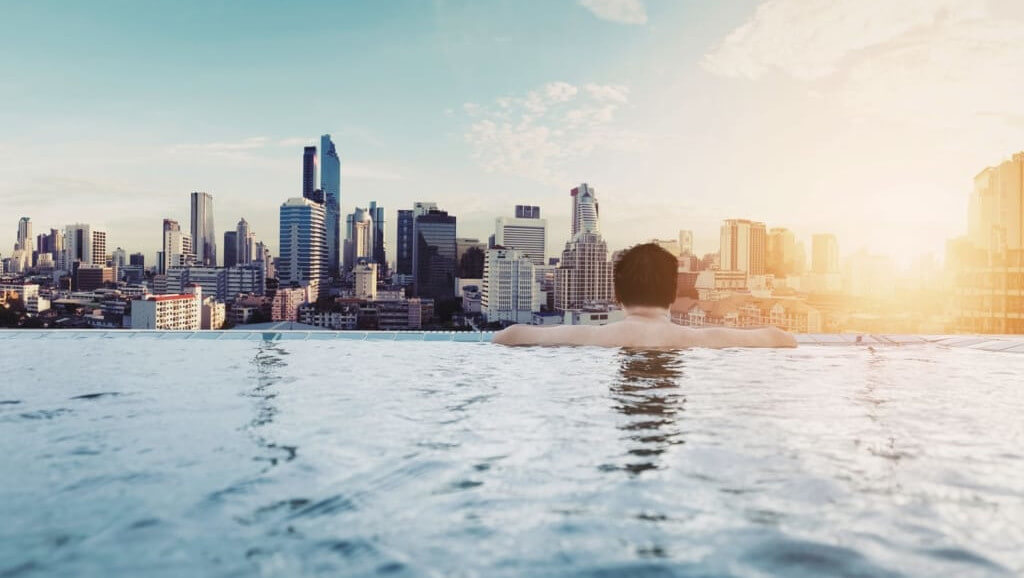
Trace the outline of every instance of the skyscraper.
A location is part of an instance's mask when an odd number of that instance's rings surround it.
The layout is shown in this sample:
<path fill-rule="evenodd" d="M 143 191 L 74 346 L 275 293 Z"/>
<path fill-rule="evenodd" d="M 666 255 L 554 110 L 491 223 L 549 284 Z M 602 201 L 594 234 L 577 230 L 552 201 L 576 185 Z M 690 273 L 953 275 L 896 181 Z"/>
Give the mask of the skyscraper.
<path fill-rule="evenodd" d="M 327 292 L 327 249 L 325 225 L 325 209 L 323 205 L 305 198 L 297 197 L 290 199 L 280 206 L 280 254 L 278 276 L 281 287 L 296 286 L 311 288 L 312 293 L 321 295 Z"/>
<path fill-rule="evenodd" d="M 532 261 L 534 265 L 540 266 L 546 263 L 547 220 L 540 218 L 540 207 L 517 205 L 515 209 L 516 217 L 498 217 L 496 221 L 494 242 L 495 246 L 518 250 Z"/>
<path fill-rule="evenodd" d="M 572 224 L 571 235 L 574 236 L 582 230 L 593 232 L 599 232 L 598 224 L 599 214 L 599 206 L 595 194 L 594 189 L 583 182 L 579 187 L 572 189 L 570 193 L 572 198 Z"/>
<path fill-rule="evenodd" d="M 317 150 L 315 146 L 305 146 L 303 153 L 303 167 L 302 194 L 303 198 L 309 199 L 313 199 L 313 195 L 316 188 Z"/>
<path fill-rule="evenodd" d="M 377 273 L 381 276 L 385 276 L 387 269 L 387 254 L 385 241 L 386 237 L 385 218 L 385 209 L 377 205 L 375 201 L 371 201 L 369 205 L 369 213 L 372 220 L 372 230 L 373 240 L 372 259 L 377 265 Z"/>
<path fill-rule="evenodd" d="M 345 270 L 352 270 L 360 259 L 367 259 L 372 260 L 374 249 L 374 240 L 373 219 L 370 211 L 357 207 L 353 213 L 348 215 L 346 219 L 347 234 L 344 249 Z"/>
<path fill-rule="evenodd" d="M 225 231 L 224 235 L 223 254 L 223 267 L 232 267 L 239 263 L 237 254 L 238 250 L 237 231 Z"/>
<path fill-rule="evenodd" d="M 32 225 L 30 217 L 23 217 L 19 220 L 17 238 L 17 249 L 26 250 L 30 255 L 32 250 Z"/>
<path fill-rule="evenodd" d="M 968 238 L 975 247 L 997 254 L 1002 254 L 1007 250 L 1015 250 L 1024 249 L 1024 152 L 1013 154 L 1010 160 L 1005 161 L 994 167 L 988 167 L 975 176 L 974 189 L 969 199 L 968 218 Z"/>
<path fill-rule="evenodd" d="M 766 268 L 767 273 L 772 274 L 779 277 L 797 274 L 795 234 L 786 228 L 771 228 L 768 233 Z"/>
<path fill-rule="evenodd" d="M 414 292 L 417 297 L 432 298 L 440 301 L 454 298 L 455 292 L 454 281 L 455 277 L 456 229 L 456 217 L 435 208 L 431 208 L 426 213 L 415 216 L 414 227 L 413 262 Z"/>
<path fill-rule="evenodd" d="M 612 267 L 608 259 L 607 245 L 599 233 L 598 222 L 598 206 L 594 190 L 585 184 L 570 191 L 572 202 L 572 238 L 567 242 L 555 274 L 555 308 L 563 311 L 583 308 L 587 306 L 610 302 L 614 298 L 612 286 Z"/>
<path fill-rule="evenodd" d="M 254 249 L 255 237 L 254 233 L 250 230 L 249 225 L 243 217 L 238 223 L 236 227 L 236 239 L 237 243 L 236 254 L 236 259 L 239 264 L 248 264 L 255 260 Z"/>
<path fill-rule="evenodd" d="M 414 238 L 413 234 L 414 228 L 414 210 L 398 210 L 397 215 L 397 224 L 396 273 L 400 275 L 412 275 L 413 267 L 413 246 Z"/>
<path fill-rule="evenodd" d="M 679 230 L 679 247 L 680 255 L 693 255 L 693 232 L 690 230 Z"/>
<path fill-rule="evenodd" d="M 833 274 L 839 272 L 839 265 L 838 244 L 835 236 L 831 234 L 815 234 L 812 238 L 812 272 L 816 274 Z"/>
<path fill-rule="evenodd" d="M 205 192 L 191 192 L 191 232 L 192 246 L 196 259 L 196 263 L 201 266 L 213 267 L 217 265 L 216 236 L 214 227 L 213 204 L 212 195 Z"/>
<path fill-rule="evenodd" d="M 746 219 L 730 219 L 724 221 L 721 227 L 720 248 L 720 266 L 722 271 L 741 271 L 751 275 L 764 275 L 766 270 L 766 228 L 764 223 L 751 221 Z"/>
<path fill-rule="evenodd" d="M 340 185 L 340 159 L 330 135 L 325 133 L 321 138 L 320 151 L 322 156 L 320 170 L 320 187 L 325 194 L 327 242 L 328 242 L 329 273 L 331 277 L 337 278 L 339 274 L 341 242 L 340 231 L 341 226 L 340 217 L 341 196 Z"/>

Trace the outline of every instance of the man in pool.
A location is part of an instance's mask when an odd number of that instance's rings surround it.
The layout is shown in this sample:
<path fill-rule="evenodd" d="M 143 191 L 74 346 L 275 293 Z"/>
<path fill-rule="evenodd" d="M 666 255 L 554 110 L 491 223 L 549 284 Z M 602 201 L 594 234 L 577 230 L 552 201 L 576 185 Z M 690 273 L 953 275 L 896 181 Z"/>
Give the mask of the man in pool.
<path fill-rule="evenodd" d="M 528 325 L 513 325 L 495 334 L 493 343 L 505 345 L 587 345 L 609 347 L 669 348 L 703 347 L 710 348 L 741 347 L 796 347 L 796 341 L 792 335 L 774 327 L 750 329 L 718 328 L 691 328 L 671 323 L 669 308 L 676 298 L 677 274 L 677 260 L 673 255 L 655 244 L 641 244 L 628 249 L 616 264 L 614 270 L 614 286 L 616 297 L 626 313 L 624 320 L 602 326 L 570 326 L 540 327 Z"/>

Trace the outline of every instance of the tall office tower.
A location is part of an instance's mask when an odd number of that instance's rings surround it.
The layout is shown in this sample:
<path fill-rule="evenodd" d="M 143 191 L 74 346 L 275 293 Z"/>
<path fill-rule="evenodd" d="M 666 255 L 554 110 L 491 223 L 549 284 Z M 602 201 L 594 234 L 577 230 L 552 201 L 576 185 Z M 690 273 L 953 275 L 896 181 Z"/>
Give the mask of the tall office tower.
<path fill-rule="evenodd" d="M 75 224 L 66 226 L 64 260 L 64 264 L 61 268 L 68 271 L 72 270 L 73 263 L 77 261 L 84 265 L 91 265 L 101 267 L 106 266 L 106 232 L 92 230 L 89 224 Z"/>
<path fill-rule="evenodd" d="M 690 230 L 679 230 L 679 245 L 680 255 L 693 255 L 693 232 Z"/>
<path fill-rule="evenodd" d="M 320 187 L 325 195 L 326 213 L 326 224 L 328 247 L 328 257 L 330 261 L 329 275 L 334 278 L 339 277 L 341 253 L 341 238 L 340 234 L 341 224 L 340 158 L 330 135 L 326 134 L 321 136 L 320 152 L 322 156 L 320 171 Z"/>
<path fill-rule="evenodd" d="M 517 250 L 496 248 L 487 250 L 484 267 L 481 300 L 481 312 L 487 322 L 506 321 L 516 323 L 531 323 L 532 313 L 540 310 L 540 293 L 539 284 L 535 277 L 535 266 L 532 258 Z"/>
<path fill-rule="evenodd" d="M 730 219 L 724 221 L 721 227 L 720 266 L 722 271 L 741 271 L 751 275 L 765 275 L 766 263 L 766 228 L 764 223 L 741 219 Z"/>
<path fill-rule="evenodd" d="M 439 301 L 455 298 L 455 259 L 456 217 L 433 207 L 425 213 L 415 217 L 414 225 L 413 264 L 414 292 L 417 297 L 434 299 Z"/>
<path fill-rule="evenodd" d="M 976 247 L 995 254 L 1002 254 L 1009 250 L 1016 250 L 1024 248 L 1024 151 L 1013 155 L 1011 159 L 993 167 L 989 167 L 980 172 L 974 179 L 974 189 L 970 197 L 968 211 L 968 239 Z"/>
<path fill-rule="evenodd" d="M 812 238 L 812 272 L 818 274 L 839 273 L 839 263 L 838 244 L 835 236 L 831 234 L 815 234 Z"/>
<path fill-rule="evenodd" d="M 352 270 L 359 259 L 372 259 L 374 250 L 374 239 L 373 220 L 369 211 L 357 207 L 353 213 L 347 216 L 346 222 L 347 234 L 344 249 L 345 266 L 346 270 Z"/>
<path fill-rule="evenodd" d="M 771 228 L 768 233 L 766 265 L 767 273 L 772 274 L 778 277 L 783 277 L 796 274 L 797 265 L 796 242 L 793 232 L 785 228 Z"/>
<path fill-rule="evenodd" d="M 233 267 L 239 263 L 238 256 L 238 248 L 237 231 L 225 231 L 224 235 L 223 264 L 224 267 Z"/>
<path fill-rule="evenodd" d="M 305 146 L 303 153 L 303 165 L 302 194 L 303 198 L 309 199 L 313 200 L 313 195 L 316 188 L 317 150 L 315 146 Z"/>
<path fill-rule="evenodd" d="M 302 197 L 290 198 L 280 206 L 280 255 L 278 275 L 281 287 L 297 286 L 309 288 L 314 294 L 323 295 L 327 290 L 327 248 L 325 224 L 325 209 L 323 205 Z"/>
<path fill-rule="evenodd" d="M 129 256 L 129 262 L 130 266 L 144 268 L 145 266 L 145 258 L 143 253 L 134 253 Z"/>
<path fill-rule="evenodd" d="M 593 232 L 599 232 L 598 224 L 599 212 L 599 208 L 594 189 L 585 183 L 571 190 L 572 204 L 572 221 L 571 236 L 575 236 L 580 230 L 585 230 Z"/>
<path fill-rule="evenodd" d="M 61 259 L 64 252 L 64 246 L 65 232 L 61 230 L 51 228 L 49 236 L 49 250 L 52 256 L 54 263 L 58 263 Z"/>
<path fill-rule="evenodd" d="M 254 247 L 255 239 L 255 235 L 251 230 L 246 220 L 242 217 L 236 227 L 236 238 L 237 242 L 236 251 L 236 262 L 243 265 L 248 264 L 255 260 Z"/>
<path fill-rule="evenodd" d="M 263 242 L 255 242 L 254 249 L 253 261 L 260 262 L 264 268 L 266 277 L 270 279 L 278 277 L 277 276 L 275 265 L 269 249 Z"/>
<path fill-rule="evenodd" d="M 496 222 L 494 240 L 494 246 L 517 250 L 531 259 L 534 265 L 540 266 L 546 263 L 547 220 L 540 218 L 540 208 L 535 206 L 516 205 L 515 210 L 516 217 L 497 217 Z"/>
<path fill-rule="evenodd" d="M 584 184 L 571 190 L 573 219 L 572 224 L 573 235 L 567 243 L 555 274 L 555 308 L 563 311 L 578 309 L 591 305 L 611 302 L 614 298 L 612 286 L 612 266 L 608 259 L 607 245 L 599 233 L 597 203 L 593 189 Z"/>
<path fill-rule="evenodd" d="M 195 253 L 196 263 L 201 266 L 213 267 L 217 265 L 216 246 L 212 195 L 205 192 L 191 192 L 191 231 L 192 247 Z"/>
<path fill-rule="evenodd" d="M 414 215 L 414 210 L 398 210 L 397 215 L 397 226 L 396 269 L 396 273 L 400 275 L 412 275 L 413 269 Z"/>
<path fill-rule="evenodd" d="M 372 233 L 373 239 L 372 260 L 377 263 L 377 273 L 381 276 L 385 276 L 387 269 L 387 256 L 385 240 L 386 239 L 385 216 L 385 209 L 377 205 L 375 201 L 371 201 L 369 207 L 369 213 L 372 220 Z"/>
<path fill-rule="evenodd" d="M 32 224 L 29 217 L 23 217 L 19 220 L 17 238 L 17 248 L 26 251 L 31 255 L 32 249 Z"/>
<path fill-rule="evenodd" d="M 166 274 L 171 267 L 185 267 L 193 265 L 195 260 L 192 248 L 192 242 L 191 237 L 185 235 L 177 221 L 164 218 L 163 223 L 163 233 L 162 258 L 158 264 L 158 274 Z"/>

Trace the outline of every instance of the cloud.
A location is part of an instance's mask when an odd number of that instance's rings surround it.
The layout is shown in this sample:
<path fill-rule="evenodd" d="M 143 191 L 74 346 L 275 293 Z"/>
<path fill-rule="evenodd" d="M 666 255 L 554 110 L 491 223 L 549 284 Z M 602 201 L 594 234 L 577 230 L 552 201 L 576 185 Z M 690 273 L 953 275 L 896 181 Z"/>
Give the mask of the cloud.
<path fill-rule="evenodd" d="M 637 136 L 616 128 L 613 123 L 620 108 L 628 102 L 629 89 L 625 86 L 588 84 L 580 87 L 564 82 L 551 82 L 522 96 L 496 98 L 492 105 L 465 103 L 462 110 L 472 122 L 464 134 L 464 140 L 472 146 L 473 157 L 485 171 L 515 175 L 550 184 L 563 184 L 569 180 L 565 172 L 570 163 L 582 160 L 600 150 L 617 150 L 637 147 L 640 140 Z"/>
<path fill-rule="evenodd" d="M 1013 73 L 1024 60 L 1024 23 L 997 9 L 1002 5 L 984 0 L 767 0 L 758 7 L 751 19 L 730 33 L 702 61 L 705 69 L 719 76 L 757 80 L 773 73 L 813 85 L 813 93 L 841 104 L 852 117 L 953 128 L 976 122 L 994 124 L 1007 115 L 1020 114 L 1019 94 L 1024 93 L 1024 77 Z"/>
<path fill-rule="evenodd" d="M 644 24 L 648 21 L 645 5 L 642 0 L 579 0 L 579 4 L 587 9 L 600 19 L 626 24 Z"/>
<path fill-rule="evenodd" d="M 270 137 L 259 136 L 246 138 L 239 141 L 226 141 L 203 143 L 188 143 L 172 145 L 166 150 L 170 154 L 198 154 L 235 159 L 246 159 L 251 157 L 250 152 L 265 148 L 271 141 Z"/>

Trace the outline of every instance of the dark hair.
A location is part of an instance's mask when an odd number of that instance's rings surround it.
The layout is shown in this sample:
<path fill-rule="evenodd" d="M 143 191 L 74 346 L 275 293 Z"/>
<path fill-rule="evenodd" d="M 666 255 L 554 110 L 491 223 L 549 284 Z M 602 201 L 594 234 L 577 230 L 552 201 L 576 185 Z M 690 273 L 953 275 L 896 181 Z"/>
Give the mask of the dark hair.
<path fill-rule="evenodd" d="M 676 297 L 678 262 L 673 255 L 653 242 L 634 246 L 624 252 L 614 266 L 614 286 L 616 297 L 624 306 L 651 306 L 668 308 L 674 301 Z"/>

